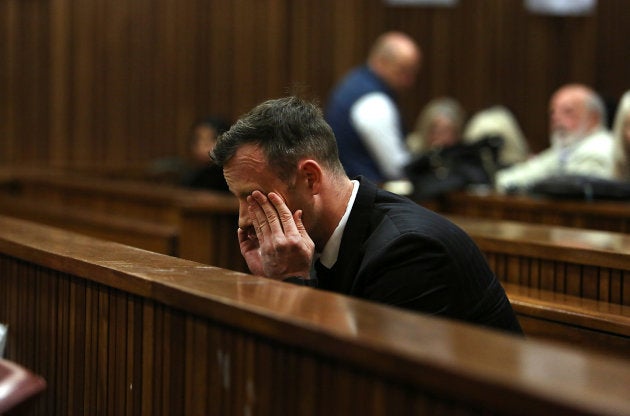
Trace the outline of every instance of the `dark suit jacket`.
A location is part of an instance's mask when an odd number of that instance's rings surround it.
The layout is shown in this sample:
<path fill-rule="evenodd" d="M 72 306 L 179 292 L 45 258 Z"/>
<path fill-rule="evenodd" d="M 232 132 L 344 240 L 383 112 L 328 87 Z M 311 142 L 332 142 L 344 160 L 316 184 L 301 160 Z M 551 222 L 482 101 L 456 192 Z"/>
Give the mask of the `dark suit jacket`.
<path fill-rule="evenodd" d="M 502 287 L 490 269 L 483 255 L 469 236 L 458 227 L 443 217 L 422 207 L 408 199 L 382 190 L 363 178 L 359 178 L 360 186 L 342 238 L 338 259 L 328 277 L 318 275 L 318 286 L 323 289 L 408 309 L 452 318 L 515 332 L 522 332 L 514 313 Z"/>

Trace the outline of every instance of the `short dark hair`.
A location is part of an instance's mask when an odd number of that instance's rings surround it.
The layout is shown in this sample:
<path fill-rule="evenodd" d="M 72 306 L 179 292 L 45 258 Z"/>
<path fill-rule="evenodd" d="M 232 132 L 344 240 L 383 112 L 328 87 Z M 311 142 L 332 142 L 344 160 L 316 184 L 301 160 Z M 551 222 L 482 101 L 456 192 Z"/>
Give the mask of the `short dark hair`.
<path fill-rule="evenodd" d="M 222 166 L 232 158 L 240 146 L 249 143 L 260 146 L 269 164 L 281 180 L 287 181 L 293 177 L 298 161 L 306 157 L 314 159 L 336 174 L 343 174 L 343 168 L 339 160 L 337 145 L 333 131 L 324 119 L 321 109 L 315 104 L 294 96 L 264 101 L 243 116 L 226 132 L 219 137 L 211 156 L 215 163 Z"/>

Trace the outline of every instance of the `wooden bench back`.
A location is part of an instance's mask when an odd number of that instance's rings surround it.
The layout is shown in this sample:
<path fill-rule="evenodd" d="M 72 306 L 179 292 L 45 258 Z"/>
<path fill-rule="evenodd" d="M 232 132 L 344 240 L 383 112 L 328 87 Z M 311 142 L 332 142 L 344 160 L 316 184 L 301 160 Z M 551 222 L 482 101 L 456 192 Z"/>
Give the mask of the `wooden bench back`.
<path fill-rule="evenodd" d="M 208 191 L 191 190 L 170 185 L 133 180 L 111 179 L 92 175 L 50 170 L 12 170 L 0 171 L 0 196 L 20 200 L 25 209 L 14 208 L 19 202 L 7 203 L 5 208 L 0 207 L 0 212 L 38 221 L 95 236 L 105 238 L 162 253 L 176 255 L 186 259 L 240 271 L 246 271 L 247 267 L 240 253 L 236 233 L 238 222 L 238 203 L 232 195 Z M 111 230 L 105 226 L 110 218 Z"/>
<path fill-rule="evenodd" d="M 502 282 L 526 335 L 580 346 L 607 353 L 630 358 L 630 237 L 626 234 L 499 220 L 451 216 L 450 219 L 463 228 L 476 242 L 488 259 L 490 266 Z"/>
<path fill-rule="evenodd" d="M 174 225 L 178 224 L 179 219 L 175 201 L 187 192 L 186 190 L 166 185 L 160 185 L 139 181 L 116 180 L 87 175 L 81 175 L 70 172 L 35 171 L 16 172 L 13 178 L 12 193 L 32 200 L 45 201 L 48 205 L 67 206 L 87 209 L 93 212 L 100 212 L 145 220 L 151 220 Z"/>
<path fill-rule="evenodd" d="M 456 216 L 448 217 L 461 227 L 472 237 L 486 256 L 492 269 L 503 282 L 552 291 L 588 299 L 599 300 L 621 305 L 630 306 L 630 235 L 619 233 L 508 221 Z"/>
<path fill-rule="evenodd" d="M 630 413 L 630 397 L 626 394 L 630 379 L 630 362 L 569 348 L 562 348 L 438 318 L 428 317 L 308 288 L 277 282 L 98 240 L 7 217 L 0 217 L 0 321 L 10 324 L 7 356 L 47 378 L 49 389 L 34 402 L 33 414 L 325 414 L 329 415 L 452 414 L 484 413 L 496 414 L 546 414 L 610 415 Z"/>
<path fill-rule="evenodd" d="M 38 222 L 95 237 L 109 240 L 163 254 L 174 256 L 179 255 L 179 230 L 178 226 L 135 218 L 128 218 L 122 215 L 93 212 L 86 208 L 79 208 L 72 206 L 57 206 L 53 204 L 47 204 L 22 197 L 0 195 L 0 214 L 6 215 Z"/>
<path fill-rule="evenodd" d="M 493 194 L 483 195 L 467 192 L 457 192 L 446 195 L 438 201 L 430 201 L 432 209 L 445 214 L 463 216 L 516 221 L 608 231 L 630 233 L 630 201 L 610 201 L 600 200 L 596 201 L 564 200 L 527 196 Z"/>

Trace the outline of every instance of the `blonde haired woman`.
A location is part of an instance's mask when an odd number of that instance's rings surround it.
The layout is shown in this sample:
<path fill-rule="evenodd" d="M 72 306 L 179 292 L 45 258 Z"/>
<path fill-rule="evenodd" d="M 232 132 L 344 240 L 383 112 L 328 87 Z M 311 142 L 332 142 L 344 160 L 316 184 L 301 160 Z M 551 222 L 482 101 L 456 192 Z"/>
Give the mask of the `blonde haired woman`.
<path fill-rule="evenodd" d="M 414 155 L 420 155 L 431 149 L 450 147 L 461 141 L 461 135 L 465 119 L 465 113 L 462 107 L 457 100 L 449 97 L 440 97 L 432 100 L 424 106 L 417 119 L 415 130 L 409 134 L 406 141 L 409 149 Z"/>
<path fill-rule="evenodd" d="M 503 145 L 499 152 L 499 163 L 500 167 L 506 167 L 526 160 L 530 154 L 529 146 L 516 118 L 508 108 L 498 105 L 483 110 L 475 114 L 467 124 L 463 134 L 465 143 L 474 143 L 485 137 L 495 135 L 500 136 L 503 140 Z"/>

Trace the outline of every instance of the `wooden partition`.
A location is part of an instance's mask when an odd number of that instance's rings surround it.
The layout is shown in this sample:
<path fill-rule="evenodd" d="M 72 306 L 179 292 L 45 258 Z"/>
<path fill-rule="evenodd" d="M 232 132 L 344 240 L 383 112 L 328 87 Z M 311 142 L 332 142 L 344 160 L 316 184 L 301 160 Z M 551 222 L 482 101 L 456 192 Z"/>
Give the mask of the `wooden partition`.
<path fill-rule="evenodd" d="M 601 200 L 593 201 L 556 199 L 521 195 L 479 194 L 463 191 L 446 195 L 438 201 L 431 201 L 431 207 L 442 213 L 447 214 L 472 217 L 519 221 L 533 223 L 548 224 L 599 230 L 630 233 L 630 201 L 607 201 Z"/>
<path fill-rule="evenodd" d="M 491 268 L 502 282 L 526 334 L 624 356 L 630 358 L 630 236 L 625 234 L 510 221 L 452 216 L 450 218 L 472 237 L 485 255 Z"/>
<path fill-rule="evenodd" d="M 286 284 L 153 253 L 0 216 L 0 321 L 10 324 L 6 356 L 46 377 L 49 389 L 33 403 L 32 414 L 216 414 L 299 415 L 481 414 L 534 414 L 616 415 L 629 413 L 630 362 L 520 338 L 441 319 L 406 312 L 313 289 Z"/>
<path fill-rule="evenodd" d="M 506 221 L 452 216 L 475 240 L 487 257 L 491 267 L 503 283 L 527 335 L 571 343 L 601 351 L 630 357 L 630 278 L 630 240 L 623 234 Z M 167 185 L 62 174 L 30 173 L 13 176 L 12 196 L 0 196 L 0 213 L 9 214 L 116 241 L 232 270 L 248 271 L 236 241 L 237 204 L 233 197 L 172 187 Z M 21 199 L 18 205 L 10 199 Z"/>
<path fill-rule="evenodd" d="M 144 220 L 176 225 L 180 219 L 176 201 L 181 198 L 189 198 L 192 191 L 163 184 L 157 184 L 136 180 L 115 180 L 84 172 L 44 169 L 8 169 L 6 174 L 5 187 L 10 194 L 34 201 L 45 201 L 47 205 L 66 206 L 82 208 L 88 211 L 105 213 Z"/>
<path fill-rule="evenodd" d="M 137 218 L 127 218 L 121 215 L 93 211 L 87 208 L 58 205 L 16 196 L 0 195 L 0 214 L 8 215 L 39 222 L 88 235 L 121 243 L 163 254 L 178 256 L 180 251 L 179 234 L 179 227 L 166 223 L 145 220 Z"/>
<path fill-rule="evenodd" d="M 630 306 L 630 235 L 619 233 L 526 223 L 520 222 L 454 216 L 448 217 L 465 230 L 475 241 L 485 254 L 492 269 L 503 282 L 553 291 L 587 299 L 600 300 L 620 305 Z"/>
<path fill-rule="evenodd" d="M 139 180 L 112 179 L 98 175 L 62 170 L 40 169 L 0 169 L 0 213 L 15 216 L 81 232 L 88 235 L 103 238 L 203 263 L 241 271 L 247 270 L 239 249 L 236 234 L 238 223 L 238 202 L 231 194 L 183 188 L 163 183 L 146 182 Z"/>

